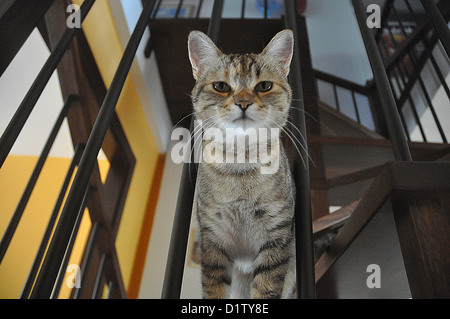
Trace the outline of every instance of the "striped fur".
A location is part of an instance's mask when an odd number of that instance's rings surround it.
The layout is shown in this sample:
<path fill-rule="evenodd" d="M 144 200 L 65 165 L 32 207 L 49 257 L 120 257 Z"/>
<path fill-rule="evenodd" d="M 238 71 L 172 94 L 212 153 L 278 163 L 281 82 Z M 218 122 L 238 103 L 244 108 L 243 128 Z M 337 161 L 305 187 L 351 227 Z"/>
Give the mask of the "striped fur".
<path fill-rule="evenodd" d="M 207 298 L 288 298 L 295 290 L 294 187 L 287 158 L 280 142 L 277 147 L 269 143 L 270 152 L 279 156 L 279 168 L 274 174 L 261 174 L 260 169 L 265 163 L 201 163 L 199 167 L 194 208 L 196 212 L 200 229 L 200 238 L 203 296 Z M 287 79 L 292 52 L 292 33 L 288 29 L 276 35 L 261 54 L 229 55 L 222 54 L 207 36 L 197 31 L 192 32 L 189 38 L 189 55 L 196 84 L 192 92 L 192 99 L 196 118 L 202 120 L 204 129 L 213 127 L 224 131 L 228 128 L 283 128 L 287 120 L 291 99 L 291 91 Z M 214 82 L 225 82 L 231 89 L 227 92 L 218 92 L 214 87 Z M 256 87 L 262 80 L 273 84 L 267 92 L 258 91 Z M 245 113 L 236 105 L 242 100 L 251 103 Z"/>

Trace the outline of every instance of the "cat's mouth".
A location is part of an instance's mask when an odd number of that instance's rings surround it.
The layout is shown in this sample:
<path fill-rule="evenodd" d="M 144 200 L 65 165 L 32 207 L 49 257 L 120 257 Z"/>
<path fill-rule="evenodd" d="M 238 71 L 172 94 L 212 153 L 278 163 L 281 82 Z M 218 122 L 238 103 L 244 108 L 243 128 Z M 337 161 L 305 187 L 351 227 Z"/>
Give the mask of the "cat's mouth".
<path fill-rule="evenodd" d="M 245 113 L 240 116 L 232 121 L 232 123 L 235 127 L 239 127 L 244 129 L 244 130 L 248 128 L 253 126 L 255 121 L 245 114 Z"/>

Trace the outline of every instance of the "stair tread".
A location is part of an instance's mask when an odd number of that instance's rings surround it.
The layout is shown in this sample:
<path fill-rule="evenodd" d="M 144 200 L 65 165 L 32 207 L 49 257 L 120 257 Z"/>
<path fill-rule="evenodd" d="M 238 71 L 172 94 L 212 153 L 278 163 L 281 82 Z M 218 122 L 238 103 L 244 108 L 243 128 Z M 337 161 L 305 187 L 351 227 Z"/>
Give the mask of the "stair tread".
<path fill-rule="evenodd" d="M 358 137 L 364 137 L 378 139 L 384 139 L 384 137 L 373 131 L 367 128 L 348 116 L 338 111 L 320 99 L 318 102 L 321 122 L 322 135 L 326 135 L 323 133 L 327 132 L 327 135 L 339 136 Z"/>
<path fill-rule="evenodd" d="M 326 232 L 330 230 L 338 227 L 342 225 L 351 215 L 354 210 L 357 206 L 360 200 L 356 200 L 350 204 L 345 206 L 334 212 L 325 216 L 319 218 L 313 221 L 313 232 L 314 238 L 320 237 L 322 235 Z"/>

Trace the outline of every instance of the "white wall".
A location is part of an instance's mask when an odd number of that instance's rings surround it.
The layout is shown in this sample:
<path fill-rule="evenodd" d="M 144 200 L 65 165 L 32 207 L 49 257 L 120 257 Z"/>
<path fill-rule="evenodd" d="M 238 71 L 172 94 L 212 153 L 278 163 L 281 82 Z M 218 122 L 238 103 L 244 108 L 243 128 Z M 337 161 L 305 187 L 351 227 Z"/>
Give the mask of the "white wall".
<path fill-rule="evenodd" d="M 42 37 L 37 29 L 35 29 L 17 54 L 0 79 L 0 131 L 2 134 L 34 81 L 42 67 L 48 58 L 50 53 Z M 55 71 L 37 102 L 27 122 L 12 149 L 10 154 L 17 155 L 39 155 L 45 143 L 55 121 L 62 107 L 64 102 L 62 98 L 58 77 Z M 61 157 L 72 157 L 73 153 L 73 149 L 69 131 L 67 121 L 65 120 L 50 153 L 50 156 Z"/>
<path fill-rule="evenodd" d="M 308 31 L 313 66 L 314 68 L 360 84 L 364 85 L 367 80 L 373 77 L 372 73 L 363 42 L 352 6 L 349 0 L 316 0 L 307 2 L 307 9 L 305 13 Z"/>

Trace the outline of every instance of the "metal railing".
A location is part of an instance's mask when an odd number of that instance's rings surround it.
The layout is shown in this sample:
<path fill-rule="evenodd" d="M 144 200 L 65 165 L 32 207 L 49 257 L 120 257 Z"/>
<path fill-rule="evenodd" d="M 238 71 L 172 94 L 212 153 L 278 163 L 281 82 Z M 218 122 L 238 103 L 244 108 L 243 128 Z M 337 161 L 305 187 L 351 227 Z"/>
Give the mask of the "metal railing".
<path fill-rule="evenodd" d="M 167 299 L 176 299 L 180 297 L 181 291 L 181 287 L 184 269 L 186 252 L 191 219 L 197 175 L 197 168 L 193 161 L 189 161 L 188 163 L 184 163 L 182 172 L 181 181 L 173 225 L 167 262 L 162 292 L 162 298 Z M 211 18 L 208 28 L 207 35 L 217 44 L 219 34 L 221 17 L 223 6 L 223 0 L 215 0 Z M 194 132 L 194 119 L 191 118 L 190 129 L 192 135 Z M 191 165 L 195 167 L 191 170 Z"/>
<path fill-rule="evenodd" d="M 437 31 L 424 9 L 419 7 L 419 1 L 413 7 L 409 0 L 388 0 L 384 2 L 381 20 L 381 28 L 376 30 L 375 37 L 384 65 L 406 137 L 408 141 L 439 142 L 447 143 L 449 134 L 442 122 L 446 117 L 438 113 L 446 108 L 433 100 L 433 96 L 441 86 L 446 98 L 444 102 L 450 110 L 450 89 L 445 79 L 450 69 L 450 60 L 446 57 L 443 45 L 439 39 Z M 389 135 L 386 130 L 385 117 L 380 112 L 380 100 L 376 84 L 373 80 L 369 81 L 363 86 L 321 71 L 315 71 L 320 98 L 338 111 L 389 139 Z M 437 6 L 445 22 L 450 19 L 450 2 L 440 0 Z M 424 113 L 428 108 L 430 113 L 427 126 L 424 122 Z M 361 114 L 366 114 L 365 121 L 362 121 Z"/>
<path fill-rule="evenodd" d="M 448 140 L 442 125 L 442 120 L 436 110 L 436 102 L 433 102 L 433 95 L 437 88 L 433 91 L 429 84 L 430 77 L 438 79 L 439 86 L 442 86 L 447 98 L 448 104 L 450 106 L 450 90 L 445 78 L 447 74 L 443 74 L 442 64 L 437 61 L 435 48 L 442 45 L 445 50 L 445 32 L 448 28 L 445 22 L 450 18 L 450 4 L 446 1 L 439 1 L 440 11 L 434 2 L 422 1 L 424 8 L 417 13 L 418 8 L 413 8 L 408 0 L 400 1 L 387 1 L 385 8 L 385 23 L 377 34 L 377 40 L 384 62 L 388 77 L 405 131 L 408 140 L 412 140 L 411 133 L 416 126 L 419 130 L 421 138 L 426 143 L 429 139 L 430 129 L 424 126 L 421 119 L 424 110 L 429 109 L 436 129 L 442 142 L 446 144 Z M 431 74 L 426 79 L 423 71 L 428 64 Z M 407 10 L 401 15 L 398 8 L 401 3 Z M 450 66 L 450 61 L 447 59 L 447 71 Z M 430 8 L 435 15 L 430 17 Z M 411 115 L 408 119 L 406 115 L 409 111 Z M 438 22 L 440 30 L 435 26 Z M 413 90 L 420 93 L 413 94 Z"/>
<path fill-rule="evenodd" d="M 89 183 L 97 162 L 97 157 L 112 122 L 116 124 L 115 108 L 150 16 L 155 4 L 156 0 L 150 0 L 145 2 L 141 15 L 129 40 L 109 89 L 106 94 L 86 144 L 75 145 L 75 152 L 34 261 L 21 294 L 20 298 L 57 298 L 85 208 L 92 197 L 98 197 L 98 189 L 94 189 Z M 83 290 L 86 286 L 85 276 L 89 267 L 95 251 L 100 251 L 101 256 L 92 293 L 93 298 L 101 297 L 104 287 L 106 272 L 115 273 L 116 279 L 108 281 L 109 297 L 126 297 L 120 273 L 117 269 L 118 261 L 114 248 L 114 238 L 109 237 L 117 232 L 117 225 L 113 215 L 111 225 L 99 217 L 91 218 L 93 222 L 82 265 L 82 288 L 74 291 L 74 297 L 85 297 Z M 67 27 L 61 38 L 52 51 L 48 59 L 5 130 L 0 140 L 0 168 L 4 162 L 52 74 L 58 66 L 80 28 L 71 28 Z M 5 255 L 47 157 L 63 121 L 74 103 L 80 103 L 81 96 L 69 95 L 57 119 L 9 224 L 0 242 L 0 263 Z M 95 0 L 86 0 L 81 7 L 81 22 L 86 17 Z M 121 162 L 119 154 L 116 158 L 122 170 L 133 169 L 134 163 Z M 59 212 L 76 166 L 78 167 L 68 195 L 60 215 Z M 116 182 L 125 183 L 115 175 Z M 115 163 L 111 163 L 111 168 L 115 167 Z M 131 176 L 128 171 L 126 176 Z M 58 5 L 64 5 L 61 1 Z"/>
<path fill-rule="evenodd" d="M 104 100 L 87 143 L 71 188 L 66 201 L 45 258 L 41 267 L 41 271 L 36 281 L 35 288 L 31 296 L 33 298 L 48 298 L 52 292 L 53 286 L 53 281 L 57 279 L 60 265 L 64 258 L 65 250 L 69 243 L 72 231 L 76 225 L 79 213 L 83 206 L 88 188 L 89 180 L 111 120 L 119 97 L 145 29 L 147 25 L 148 19 L 153 9 L 155 2 L 150 0 L 145 5 L 138 21 L 125 49 L 123 55 Z"/>

